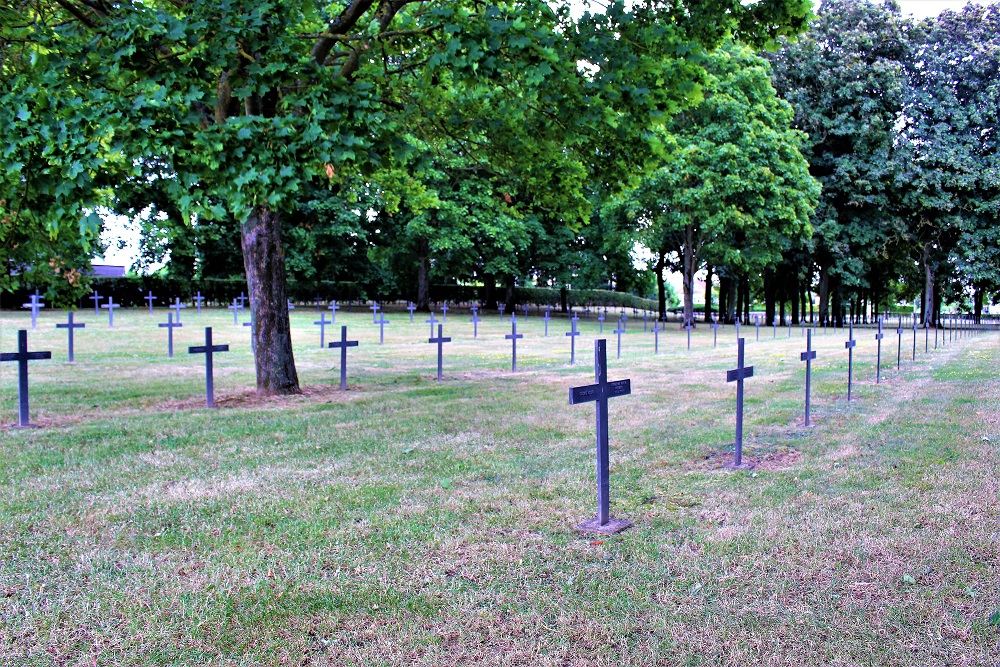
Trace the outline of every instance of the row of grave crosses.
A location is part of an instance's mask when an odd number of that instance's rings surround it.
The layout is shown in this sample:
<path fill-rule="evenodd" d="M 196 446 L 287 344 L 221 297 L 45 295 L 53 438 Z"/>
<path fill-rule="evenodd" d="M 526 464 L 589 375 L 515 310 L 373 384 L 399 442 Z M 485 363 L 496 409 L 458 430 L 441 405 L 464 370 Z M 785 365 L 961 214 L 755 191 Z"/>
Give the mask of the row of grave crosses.
<path fill-rule="evenodd" d="M 596 339 L 594 343 L 595 383 L 571 388 L 568 393 L 570 405 L 594 401 L 596 406 L 595 451 L 597 490 L 597 511 L 595 516 L 579 525 L 579 531 L 613 535 L 633 525 L 626 519 L 610 516 L 610 497 L 608 407 L 608 399 L 631 394 L 630 379 L 608 381 L 606 339 Z M 51 351 L 28 351 L 27 330 L 18 330 L 18 352 L 0 353 L 0 362 L 12 361 L 18 363 L 18 426 L 25 427 L 30 425 L 28 378 L 28 362 L 36 360 L 51 359 Z M 754 376 L 754 367 L 745 364 L 745 338 L 739 337 L 737 344 L 737 367 L 726 372 L 726 381 L 737 383 L 733 468 L 743 468 L 744 382 Z M 205 345 L 189 346 L 188 354 L 205 354 L 206 405 L 214 408 L 214 354 L 230 350 L 227 344 L 214 345 L 212 327 L 205 327 Z M 800 354 L 800 360 L 805 362 L 804 426 L 811 426 L 811 385 L 812 363 L 818 356 L 812 345 L 812 329 L 806 335 L 806 350 Z M 340 389 L 347 390 L 347 349 L 359 345 L 358 340 L 348 340 L 347 325 L 342 325 L 340 339 L 328 343 L 328 348 L 340 350 Z M 453 339 L 443 336 L 443 324 L 432 320 L 428 343 L 437 345 L 437 381 L 442 379 L 443 345 Z M 845 348 L 848 352 L 847 396 L 850 402 L 853 380 L 853 359 L 856 343 L 852 322 Z M 884 336 L 883 323 L 880 317 L 875 338 L 877 342 L 876 383 L 881 379 L 881 349 Z M 512 331 L 506 338 L 512 340 L 512 370 L 516 372 L 516 343 L 524 335 L 517 332 L 516 317 L 512 317 Z M 74 329 L 85 325 L 74 322 L 70 311 L 66 325 L 56 325 L 68 329 L 70 362 L 73 355 L 72 337 Z M 575 339 L 579 334 L 577 327 L 578 318 L 574 315 L 568 335 L 571 343 L 571 364 L 575 362 Z M 897 326 L 897 369 L 901 363 L 903 325 L 901 317 Z M 170 313 L 167 325 L 169 341 L 169 354 L 173 352 L 172 335 L 175 324 Z M 912 358 L 916 357 L 917 326 L 913 321 Z M 929 348 L 928 334 L 925 328 L 925 353 Z M 382 325 L 386 322 L 383 315 L 376 323 Z M 691 323 L 684 325 L 690 335 Z M 625 328 L 621 322 L 615 333 Z M 435 337 L 433 329 L 435 323 L 438 329 Z M 654 323 L 654 335 L 659 332 Z"/>

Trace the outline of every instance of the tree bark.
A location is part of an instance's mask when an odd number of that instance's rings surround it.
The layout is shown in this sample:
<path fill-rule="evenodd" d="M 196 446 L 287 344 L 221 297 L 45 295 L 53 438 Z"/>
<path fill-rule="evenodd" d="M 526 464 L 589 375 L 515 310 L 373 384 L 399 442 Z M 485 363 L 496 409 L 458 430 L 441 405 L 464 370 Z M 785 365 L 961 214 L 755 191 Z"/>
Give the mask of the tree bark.
<path fill-rule="evenodd" d="M 974 323 L 978 325 L 981 324 L 983 310 L 984 308 L 984 293 L 985 291 L 982 285 L 976 285 L 974 288 Z"/>
<path fill-rule="evenodd" d="M 666 301 L 665 278 L 665 253 L 662 249 L 658 254 L 658 258 L 655 267 L 655 271 L 657 283 L 658 319 L 661 321 L 666 321 Z"/>
<path fill-rule="evenodd" d="M 765 303 L 765 324 L 769 324 L 773 322 L 776 314 L 776 281 L 774 269 L 766 269 L 763 275 Z"/>
<path fill-rule="evenodd" d="M 430 307 L 430 281 L 431 283 L 429 264 L 429 242 L 425 239 L 418 239 L 416 246 L 418 259 L 417 276 L 417 292 L 416 307 L 422 311 L 428 311 Z"/>
<path fill-rule="evenodd" d="M 922 254 L 922 261 L 924 268 L 924 275 L 925 279 L 924 290 L 924 309 L 925 313 L 924 320 L 924 324 L 931 324 L 936 321 L 934 317 L 935 310 L 934 306 L 935 302 L 934 285 L 934 269 L 930 257 L 930 249 L 928 245 L 925 245 Z"/>
<path fill-rule="evenodd" d="M 711 322 L 712 311 L 712 301 L 713 267 L 709 264 L 706 268 L 705 295 L 704 304 L 704 322 Z"/>
<path fill-rule="evenodd" d="M 294 394 L 300 391 L 294 360 L 287 303 L 285 261 L 281 237 L 281 215 L 265 207 L 257 207 L 241 226 L 241 241 L 251 309 L 253 319 L 254 355 L 258 394 Z"/>
<path fill-rule="evenodd" d="M 820 268 L 819 295 L 819 300 L 818 313 L 820 324 L 825 325 L 829 322 L 830 280 L 828 267 L 824 266 Z"/>
<path fill-rule="evenodd" d="M 683 251 L 683 294 L 684 320 L 693 324 L 693 296 L 695 265 L 696 259 L 694 255 L 693 242 L 693 237 L 694 233 L 693 228 L 689 225 L 685 231 L 685 241 Z"/>

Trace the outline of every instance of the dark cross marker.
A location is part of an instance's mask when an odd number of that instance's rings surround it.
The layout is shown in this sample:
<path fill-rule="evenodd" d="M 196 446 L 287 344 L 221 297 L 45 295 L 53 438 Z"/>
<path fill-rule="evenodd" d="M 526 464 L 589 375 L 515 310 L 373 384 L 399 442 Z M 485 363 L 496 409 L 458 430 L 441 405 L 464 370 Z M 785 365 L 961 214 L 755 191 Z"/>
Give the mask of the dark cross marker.
<path fill-rule="evenodd" d="M 326 315 L 325 311 L 321 311 L 321 319 L 318 321 L 314 321 L 314 325 L 320 326 L 320 347 L 325 349 L 325 329 L 327 324 L 333 324 L 333 321 L 326 321 Z"/>
<path fill-rule="evenodd" d="M 448 306 L 448 302 L 446 300 L 442 305 L 442 323 L 446 323 L 447 319 Z"/>
<path fill-rule="evenodd" d="M 153 313 L 153 301 L 157 300 L 158 297 L 154 296 L 152 292 L 148 290 L 147 296 L 143 297 L 145 301 L 147 301 L 148 308 L 148 312 L 151 316 Z"/>
<path fill-rule="evenodd" d="M 923 326 L 925 333 L 925 354 L 929 353 L 929 328 L 926 322 Z"/>
<path fill-rule="evenodd" d="M 883 325 L 881 317 L 878 320 L 878 331 L 876 335 L 877 345 L 877 384 L 880 383 L 881 357 L 881 353 L 882 341 L 884 337 L 883 328 L 882 330 Z"/>
<path fill-rule="evenodd" d="M 411 301 L 408 304 L 407 309 L 409 312 L 410 323 L 413 323 L 414 319 L 414 312 L 416 308 L 415 304 Z"/>
<path fill-rule="evenodd" d="M 644 310 L 643 315 L 643 326 L 644 324 L 643 332 L 646 333 L 648 329 L 647 330 L 648 317 L 646 312 Z"/>
<path fill-rule="evenodd" d="M 853 366 L 853 353 L 856 346 L 856 341 L 853 336 L 853 319 L 849 326 L 849 337 L 847 341 L 845 341 L 845 347 L 848 351 L 849 355 L 848 376 L 847 398 L 849 402 L 852 400 L 852 388 Z"/>
<path fill-rule="evenodd" d="M 603 334 L 603 324 L 605 320 L 605 317 L 603 313 L 599 314 L 598 318 L 597 318 L 599 322 L 599 334 Z"/>
<path fill-rule="evenodd" d="M 18 400 L 19 412 L 18 427 L 30 427 L 29 409 L 28 362 L 34 360 L 51 359 L 51 351 L 28 352 L 27 330 L 21 329 L 18 333 L 18 352 L 0 353 L 0 362 L 13 361 L 18 362 Z"/>
<path fill-rule="evenodd" d="M 511 334 L 505 335 L 505 339 L 511 340 L 512 346 L 512 367 L 511 365 L 512 372 L 516 372 L 517 368 L 517 355 L 516 357 L 517 340 L 523 338 L 523 334 L 518 334 L 516 324 L 517 324 L 516 315 L 512 315 L 511 322 Z"/>
<path fill-rule="evenodd" d="M 104 309 L 108 309 L 109 321 L 109 327 L 113 328 L 114 324 L 114 310 L 120 307 L 120 305 L 113 302 L 113 297 L 108 296 L 108 303 L 101 306 Z"/>
<path fill-rule="evenodd" d="M 901 316 L 898 322 L 896 333 L 897 331 L 897 370 L 901 369 L 901 345 L 902 335 L 903 331 L 901 323 Z"/>
<path fill-rule="evenodd" d="M 735 321 L 735 325 L 734 325 L 737 341 L 739 341 L 740 337 L 741 320 L 738 317 Z"/>
<path fill-rule="evenodd" d="M 621 337 L 624 332 L 624 328 L 622 324 L 622 320 L 619 320 L 617 328 L 613 332 L 617 337 L 617 346 L 616 359 L 620 359 L 621 353 Z"/>
<path fill-rule="evenodd" d="M 378 323 L 380 330 L 380 345 L 384 344 L 384 327 L 391 322 L 385 319 L 384 313 L 380 313 L 380 317 Z"/>
<path fill-rule="evenodd" d="M 256 348 L 255 344 L 255 340 L 256 328 L 254 325 L 253 318 L 249 321 L 243 322 L 242 326 L 249 329 L 250 339 L 250 344 L 251 350 L 255 353 Z"/>
<path fill-rule="evenodd" d="M 336 311 L 337 311 L 339 307 L 337 301 L 333 300 L 328 307 L 331 312 L 331 324 L 335 324 L 336 315 Z"/>
<path fill-rule="evenodd" d="M 571 356 L 570 365 L 575 365 L 575 338 L 581 334 L 577 329 L 578 318 L 575 314 L 571 320 L 571 331 L 564 334 L 571 338 Z"/>
<path fill-rule="evenodd" d="M 595 517 L 579 525 L 577 530 L 604 534 L 614 534 L 629 528 L 632 524 L 627 520 L 610 517 L 608 399 L 631 394 L 630 379 L 611 381 L 607 381 L 607 364 L 606 339 L 595 340 L 595 384 L 569 388 L 569 404 L 574 405 L 589 402 L 596 402 L 596 466 L 597 488 L 597 513 Z"/>
<path fill-rule="evenodd" d="M 240 306 L 241 309 L 245 307 L 246 297 L 242 290 L 239 296 Z"/>
<path fill-rule="evenodd" d="M 548 335 L 548 329 L 550 318 L 550 312 L 551 308 L 547 306 L 545 310 L 544 317 L 544 336 L 547 337 Z M 574 314 L 574 318 L 576 317 Z"/>
<path fill-rule="evenodd" d="M 99 315 L 100 300 L 101 302 L 102 298 L 95 289 L 92 294 L 92 295 L 88 298 L 94 302 L 94 306 L 95 316 Z"/>
<path fill-rule="evenodd" d="M 74 350 L 74 329 L 81 328 L 85 328 L 85 323 L 74 323 L 74 312 L 70 310 L 67 314 L 67 323 L 57 323 L 55 328 L 63 328 L 67 329 L 68 341 L 68 363 L 75 363 Z"/>
<path fill-rule="evenodd" d="M 442 381 L 443 352 L 443 344 L 451 342 L 451 337 L 443 337 L 443 325 L 438 323 L 438 330 L 436 338 L 432 335 L 428 340 L 428 343 L 437 344 L 437 372 L 436 381 Z"/>
<path fill-rule="evenodd" d="M 772 338 L 776 340 L 776 329 L 777 331 L 778 322 L 777 317 L 775 317 L 772 322 L 773 334 Z"/>
<path fill-rule="evenodd" d="M 816 351 L 813 350 L 811 345 L 812 333 L 811 329 L 807 336 L 807 350 L 800 353 L 800 360 L 806 362 L 805 391 L 805 417 L 804 426 L 811 426 L 810 414 L 811 402 L 811 372 L 812 360 L 816 358 Z"/>
<path fill-rule="evenodd" d="M 205 327 L 205 344 L 201 346 L 189 346 L 189 354 L 205 354 L 206 382 L 206 406 L 211 408 L 215 406 L 214 399 L 214 388 L 213 365 L 214 353 L 230 351 L 228 344 L 220 345 L 213 345 L 212 334 L 212 327 Z"/>
<path fill-rule="evenodd" d="M 286 299 L 286 305 L 287 311 L 291 311 L 295 309 L 296 307 L 292 301 L 291 299 Z"/>
<path fill-rule="evenodd" d="M 238 315 L 242 308 L 237 299 L 234 299 L 231 305 L 227 308 L 232 312 L 234 325 L 239 325 Z"/>
<path fill-rule="evenodd" d="M 744 352 L 745 342 L 744 338 L 738 338 L 738 358 L 737 369 L 727 370 L 727 382 L 737 382 L 736 424 L 734 468 L 742 466 L 743 432 L 744 392 L 744 383 L 745 379 L 752 377 L 754 372 L 754 366 L 744 366 Z"/>
<path fill-rule="evenodd" d="M 430 314 L 430 318 L 427 320 L 425 320 L 425 323 L 428 323 L 430 327 L 430 336 L 433 337 L 434 333 L 434 327 L 438 322 L 435 317 L 433 309 Z"/>
<path fill-rule="evenodd" d="M 505 303 L 499 303 L 498 306 L 499 315 L 502 317 L 504 315 L 505 307 Z"/>
<path fill-rule="evenodd" d="M 472 310 L 472 318 L 471 320 L 474 326 L 474 339 L 478 339 L 478 324 L 479 320 L 478 315 L 478 307 L 473 305 Z"/>
<path fill-rule="evenodd" d="M 756 341 L 759 341 L 760 327 L 759 315 L 754 314 L 754 321 L 756 329 Z"/>
<path fill-rule="evenodd" d="M 197 314 L 201 314 L 202 303 L 204 302 L 204 298 L 201 294 L 200 289 L 192 299 L 195 305 L 197 310 Z"/>
<path fill-rule="evenodd" d="M 527 318 L 529 314 L 529 305 L 527 304 L 523 304 L 522 307 L 523 315 L 526 319 Z"/>
<path fill-rule="evenodd" d="M 180 297 L 175 298 L 175 303 L 170 305 L 170 308 L 174 310 L 176 319 L 178 323 L 181 321 L 181 310 L 186 308 L 187 306 L 181 302 Z"/>
<path fill-rule="evenodd" d="M 659 328 L 658 323 L 659 325 L 659 320 L 654 320 L 654 326 L 653 330 L 654 336 L 654 355 L 658 355 L 658 348 Z"/>
<path fill-rule="evenodd" d="M 158 323 L 158 328 L 167 328 L 168 342 L 168 357 L 171 358 L 174 356 L 174 350 L 173 337 L 174 339 L 173 329 L 184 326 L 179 321 L 174 323 L 173 313 L 168 313 L 168 319 L 167 323 Z"/>
<path fill-rule="evenodd" d="M 627 317 L 623 310 L 619 315 L 618 325 L 622 332 L 626 332 Z"/>
<path fill-rule="evenodd" d="M 31 308 L 31 325 L 32 329 L 35 329 L 37 325 L 37 320 L 39 309 L 44 308 L 45 304 L 40 301 L 40 296 L 36 293 L 30 296 L 29 303 L 22 304 L 22 308 Z"/>
<path fill-rule="evenodd" d="M 912 329 L 912 357 L 911 361 L 915 361 L 916 350 L 917 340 L 917 323 L 915 317 L 911 323 Z"/>
<path fill-rule="evenodd" d="M 692 324 L 691 320 L 687 320 L 684 326 L 686 330 L 687 342 L 687 350 L 690 351 L 691 345 L 691 334 Z"/>
<path fill-rule="evenodd" d="M 718 316 L 713 314 L 713 322 L 712 326 L 713 330 L 713 348 L 717 348 L 717 338 L 719 325 L 718 320 Z"/>
<path fill-rule="evenodd" d="M 351 341 L 347 340 L 347 325 L 341 326 L 341 337 L 339 341 L 332 341 L 328 344 L 328 348 L 340 348 L 340 390 L 347 390 L 347 348 L 352 347 L 357 347 L 359 344 L 357 340 Z"/>
<path fill-rule="evenodd" d="M 786 323 L 787 328 L 788 338 L 791 339 L 792 335 L 792 324 L 790 319 L 788 319 Z"/>

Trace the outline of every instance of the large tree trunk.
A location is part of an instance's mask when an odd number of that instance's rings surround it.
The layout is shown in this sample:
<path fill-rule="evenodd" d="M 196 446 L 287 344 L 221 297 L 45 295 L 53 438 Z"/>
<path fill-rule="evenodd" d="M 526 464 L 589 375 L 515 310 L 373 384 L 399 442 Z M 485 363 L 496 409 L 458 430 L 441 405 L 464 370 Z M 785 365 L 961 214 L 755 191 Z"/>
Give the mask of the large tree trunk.
<path fill-rule="evenodd" d="M 719 319 L 720 323 L 728 323 L 729 303 L 729 294 L 731 279 L 726 275 L 720 272 L 719 279 Z"/>
<path fill-rule="evenodd" d="M 657 283 L 658 318 L 662 321 L 666 321 L 666 305 L 665 272 L 665 253 L 661 250 L 658 254 L 658 258 L 655 267 L 655 271 Z"/>
<path fill-rule="evenodd" d="M 258 394 L 292 394 L 300 392 L 294 360 L 287 303 L 285 261 L 281 237 L 281 215 L 264 207 L 256 208 L 241 226 L 241 242 L 253 321 L 254 355 Z"/>
<path fill-rule="evenodd" d="M 429 242 L 425 239 L 421 239 L 417 241 L 416 247 L 418 260 L 417 281 L 417 292 L 416 307 L 422 311 L 428 311 L 430 308 L 430 284 L 431 282 L 429 264 Z"/>
<path fill-rule="evenodd" d="M 713 267 L 709 264 L 706 268 L 705 293 L 704 306 L 704 318 L 705 322 L 711 322 L 712 310 L 712 295 L 713 273 Z"/>
<path fill-rule="evenodd" d="M 828 268 L 825 265 L 820 268 L 819 297 L 818 315 L 820 324 L 825 325 L 829 322 L 829 312 L 830 280 Z"/>
<path fill-rule="evenodd" d="M 788 293 L 791 310 L 792 325 L 799 325 L 800 319 L 799 281 L 798 274 L 794 271 Z"/>
<path fill-rule="evenodd" d="M 931 262 L 929 246 L 925 245 L 922 254 L 922 261 L 924 268 L 925 279 L 924 290 L 924 323 L 929 325 L 935 321 L 934 314 L 936 310 L 934 307 L 935 302 L 934 285 L 934 267 Z"/>
<path fill-rule="evenodd" d="M 984 305 L 984 295 L 985 291 L 983 285 L 976 285 L 974 288 L 974 323 L 978 325 L 981 324 Z"/>
<path fill-rule="evenodd" d="M 683 250 L 683 296 L 684 320 L 693 324 L 693 314 L 694 310 L 693 301 L 694 277 L 696 259 L 694 255 L 693 244 L 693 227 L 687 226 L 685 233 L 685 242 Z"/>
<path fill-rule="evenodd" d="M 769 324 L 773 322 L 776 314 L 776 296 L 777 292 L 775 272 L 771 269 L 766 269 L 763 275 L 765 306 L 765 319 L 764 324 Z"/>

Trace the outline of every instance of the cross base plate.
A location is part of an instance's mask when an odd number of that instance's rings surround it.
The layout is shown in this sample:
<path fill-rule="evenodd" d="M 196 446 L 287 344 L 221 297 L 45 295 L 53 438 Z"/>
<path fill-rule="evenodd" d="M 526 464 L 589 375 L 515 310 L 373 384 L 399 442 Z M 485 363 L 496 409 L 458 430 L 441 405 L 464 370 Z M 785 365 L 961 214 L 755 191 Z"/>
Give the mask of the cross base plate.
<path fill-rule="evenodd" d="M 611 535 L 619 533 L 629 528 L 633 525 L 630 521 L 624 519 L 609 517 L 608 523 L 601 525 L 596 516 L 576 526 L 576 531 L 587 533 L 593 533 L 605 535 Z"/>

